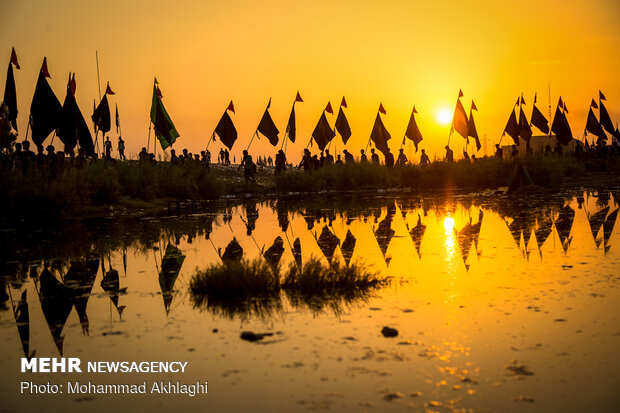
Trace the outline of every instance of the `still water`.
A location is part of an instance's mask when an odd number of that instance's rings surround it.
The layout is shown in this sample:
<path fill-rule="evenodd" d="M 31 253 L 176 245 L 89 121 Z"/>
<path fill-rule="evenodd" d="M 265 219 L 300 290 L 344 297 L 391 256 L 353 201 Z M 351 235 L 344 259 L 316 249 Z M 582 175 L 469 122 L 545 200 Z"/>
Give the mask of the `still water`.
<path fill-rule="evenodd" d="M 273 200 L 233 199 L 150 218 L 113 217 L 100 221 L 63 222 L 46 229 L 14 227 L 2 230 L 0 346 L 0 412 L 42 411 L 132 411 L 139 408 L 154 411 L 364 411 L 599 412 L 617 411 L 620 401 L 620 248 L 617 191 L 600 191 L 513 198 L 495 194 L 418 196 L 413 194 L 331 195 Z M 275 299 L 225 305 L 218 302 L 196 304 L 187 287 L 196 271 L 220 263 L 220 256 L 234 238 L 248 259 L 260 258 L 279 236 L 282 241 L 281 267 L 293 265 L 300 248 L 302 263 L 313 257 L 345 263 L 358 262 L 390 279 L 378 290 L 345 296 L 337 294 L 298 299 L 283 294 Z M 35 353 L 37 357 L 77 357 L 86 361 L 180 361 L 189 363 L 184 374 L 19 373 L 20 358 Z M 20 394 L 20 381 L 40 383 L 137 383 L 157 381 L 191 383 L 208 381 L 208 393 L 191 397 L 183 395 Z M 255 342 L 240 339 L 242 332 L 269 333 Z M 384 326 L 398 329 L 398 337 L 384 337 L 381 332 Z"/>

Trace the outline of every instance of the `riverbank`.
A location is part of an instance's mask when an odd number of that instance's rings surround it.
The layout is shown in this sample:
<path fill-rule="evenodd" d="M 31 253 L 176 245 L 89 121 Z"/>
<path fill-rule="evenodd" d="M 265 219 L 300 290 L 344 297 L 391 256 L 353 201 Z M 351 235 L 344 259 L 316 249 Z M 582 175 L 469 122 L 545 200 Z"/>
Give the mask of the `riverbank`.
<path fill-rule="evenodd" d="M 176 165 L 161 163 L 97 161 L 78 168 L 70 164 L 48 169 L 34 169 L 23 171 L 15 168 L 2 170 L 3 178 L 0 182 L 0 213 L 4 220 L 56 219 L 107 216 L 110 211 L 145 214 L 169 207 L 171 202 L 193 200 L 208 200 L 244 195 L 278 195 L 327 191 L 354 191 L 391 189 L 423 192 L 441 190 L 479 191 L 506 187 L 512 178 L 517 162 L 484 157 L 471 164 L 465 160 L 454 163 L 437 162 L 427 166 L 411 165 L 392 168 L 366 163 L 327 167 L 309 173 L 293 169 L 276 176 L 271 168 L 259 166 L 255 183 L 247 183 L 236 165 L 212 165 L 209 170 L 199 163 Z M 549 189 L 556 190 L 562 187 L 584 187 L 612 186 L 620 184 L 620 160 L 616 158 L 583 162 L 571 157 L 537 156 L 520 160 L 532 181 L 526 183 L 529 190 Z"/>

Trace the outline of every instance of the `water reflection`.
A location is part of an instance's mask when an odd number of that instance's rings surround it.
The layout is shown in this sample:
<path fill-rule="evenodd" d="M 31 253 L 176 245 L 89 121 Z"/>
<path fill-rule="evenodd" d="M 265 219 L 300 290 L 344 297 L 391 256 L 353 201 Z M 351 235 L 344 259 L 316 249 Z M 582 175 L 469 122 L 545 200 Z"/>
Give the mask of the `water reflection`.
<path fill-rule="evenodd" d="M 407 195 L 385 196 L 318 197 L 314 199 L 283 198 L 276 201 L 228 200 L 212 204 L 208 210 L 187 216 L 173 217 L 130 218 L 92 222 L 70 222 L 47 228 L 13 228 L 3 232 L 1 245 L 8 253 L 0 264 L 2 275 L 2 305 L 6 310 L 9 299 L 25 356 L 31 355 L 29 314 L 28 291 L 39 297 L 40 309 L 58 352 L 63 355 L 65 330 L 73 308 L 84 336 L 93 329 L 91 311 L 87 311 L 89 299 L 98 292 L 109 299 L 119 319 L 127 316 L 128 305 L 137 307 L 131 316 L 143 310 L 140 297 L 127 286 L 142 273 L 156 270 L 156 278 L 140 281 L 145 293 L 162 295 L 163 314 L 168 315 L 176 305 L 185 305 L 183 292 L 196 269 L 222 262 L 259 258 L 268 264 L 274 274 L 282 274 L 290 268 L 302 269 L 313 256 L 327 265 L 351 265 L 361 263 L 396 279 L 410 280 L 418 274 L 448 274 L 451 281 L 441 288 L 458 289 L 458 272 L 471 273 L 488 266 L 488 261 L 515 252 L 522 257 L 522 265 L 527 265 L 534 250 L 542 262 L 552 257 L 557 248 L 565 256 L 570 255 L 573 241 L 580 238 L 579 248 L 584 248 L 585 237 L 591 241 L 591 252 L 602 251 L 607 254 L 613 246 L 619 208 L 614 194 L 600 192 L 523 198 L 500 197 L 424 198 Z M 378 293 L 340 291 L 321 295 L 305 295 L 288 291 L 283 294 L 258 297 L 244 297 L 240 300 L 211 296 L 206 307 L 202 302 L 193 303 L 217 316 L 246 320 L 255 317 L 262 319 L 284 318 L 289 311 L 309 311 L 315 315 L 325 311 L 339 316 L 352 308 L 362 306 Z M 512 245 L 511 250 L 497 251 L 496 245 Z M 121 278 L 118 270 L 121 266 L 125 276 Z M 14 304 L 12 296 L 22 297 Z M 154 289 L 151 280 L 159 284 Z"/>

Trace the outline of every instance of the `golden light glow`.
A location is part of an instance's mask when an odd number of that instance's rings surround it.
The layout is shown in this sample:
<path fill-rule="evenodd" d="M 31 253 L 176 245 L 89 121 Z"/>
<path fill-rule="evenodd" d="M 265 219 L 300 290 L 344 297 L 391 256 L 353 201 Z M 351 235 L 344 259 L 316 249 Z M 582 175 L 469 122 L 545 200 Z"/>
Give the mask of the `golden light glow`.
<path fill-rule="evenodd" d="M 448 216 L 444 220 L 444 226 L 445 232 L 448 236 L 449 235 L 453 234 L 453 230 L 455 225 L 455 222 L 453 218 Z"/>
<path fill-rule="evenodd" d="M 437 114 L 437 119 L 440 124 L 445 125 L 449 124 L 450 123 L 452 119 L 452 115 L 449 109 L 445 108 L 441 108 Z"/>

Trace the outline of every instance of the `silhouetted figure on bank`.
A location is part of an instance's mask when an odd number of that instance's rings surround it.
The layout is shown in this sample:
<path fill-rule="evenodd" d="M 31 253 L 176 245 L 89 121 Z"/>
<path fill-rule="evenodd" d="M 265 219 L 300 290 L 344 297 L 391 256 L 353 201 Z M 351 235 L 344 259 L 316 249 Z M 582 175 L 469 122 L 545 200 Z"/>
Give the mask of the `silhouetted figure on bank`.
<path fill-rule="evenodd" d="M 176 150 L 172 149 L 170 151 L 170 163 L 173 165 L 177 165 L 180 163 L 180 159 L 179 158 L 176 154 Z"/>
<path fill-rule="evenodd" d="M 447 144 L 445 147 L 446 151 L 445 160 L 446 162 L 450 163 L 454 162 L 454 158 L 453 151 Z"/>
<path fill-rule="evenodd" d="M 312 156 L 313 166 L 313 170 L 318 170 L 320 167 L 320 161 L 317 155 L 316 154 Z"/>
<path fill-rule="evenodd" d="M 495 156 L 497 158 L 502 159 L 503 157 L 503 150 L 498 143 L 494 146 L 496 147 Z"/>
<path fill-rule="evenodd" d="M 275 157 L 275 174 L 277 175 L 285 171 L 286 167 L 286 156 L 283 150 L 279 150 Z"/>
<path fill-rule="evenodd" d="M 394 157 L 389 148 L 388 148 L 387 152 L 385 156 L 385 164 L 388 168 L 392 168 L 394 165 L 394 161 L 395 163 Z"/>
<path fill-rule="evenodd" d="M 319 167 L 323 167 L 324 165 L 325 160 L 324 151 L 321 151 L 319 161 Z"/>
<path fill-rule="evenodd" d="M 125 153 L 124 154 L 125 148 L 125 143 L 121 136 L 119 134 L 117 147 L 119 154 L 119 159 L 124 160 L 122 161 L 126 160 Z"/>
<path fill-rule="evenodd" d="M 304 172 L 310 172 L 313 168 L 314 164 L 312 158 L 308 149 L 304 149 L 304 154 L 300 163 L 297 169 L 301 169 L 303 167 Z"/>
<path fill-rule="evenodd" d="M 365 153 L 365 150 L 361 150 L 360 152 L 361 154 L 360 159 L 360 163 L 366 163 L 368 161 L 367 157 Z"/>
<path fill-rule="evenodd" d="M 355 161 L 353 155 L 345 149 L 344 151 L 343 149 L 344 158 L 344 162 L 347 164 L 354 163 Z"/>
<path fill-rule="evenodd" d="M 430 164 L 430 160 L 424 149 L 422 149 L 421 152 L 420 165 L 428 165 Z"/>
<path fill-rule="evenodd" d="M 22 173 L 26 173 L 30 169 L 31 169 L 35 162 L 35 155 L 30 149 L 30 141 L 24 140 L 22 144 L 21 165 Z"/>
<path fill-rule="evenodd" d="M 112 151 L 112 144 L 108 135 L 104 143 L 105 157 L 107 160 L 111 160 L 112 159 L 111 155 Z"/>
<path fill-rule="evenodd" d="M 375 148 L 371 148 L 371 162 L 376 165 L 378 165 L 380 164 L 380 160 L 378 155 L 375 150 Z"/>
<path fill-rule="evenodd" d="M 146 147 L 142 147 L 140 152 L 139 155 L 139 160 L 142 161 L 148 161 L 149 159 L 149 154 L 147 151 Z"/>
<path fill-rule="evenodd" d="M 247 150 L 243 150 L 243 158 L 238 168 L 238 172 L 243 166 L 244 170 L 244 177 L 247 182 L 255 182 L 256 166 L 252 159 Z"/>
<path fill-rule="evenodd" d="M 230 154 L 227 148 L 224 152 L 224 160 L 226 165 L 230 165 L 231 163 L 230 158 Z M 250 158 L 251 160 L 251 157 Z"/>
<path fill-rule="evenodd" d="M 329 149 L 326 149 L 325 152 L 324 166 L 329 166 L 333 165 L 334 161 L 333 154 L 332 156 L 329 152 Z"/>
<path fill-rule="evenodd" d="M 518 145 L 513 144 L 512 147 L 511 155 L 511 159 L 513 159 L 517 157 L 519 152 L 517 146 Z"/>
<path fill-rule="evenodd" d="M 344 165 L 344 163 L 341 158 L 341 156 L 339 153 L 337 156 L 337 160 L 335 162 L 336 165 L 339 166 Z"/>
<path fill-rule="evenodd" d="M 399 154 L 397 160 L 397 165 L 403 166 L 406 165 L 406 164 L 408 160 L 404 153 L 404 151 L 402 148 L 399 150 Z"/>

